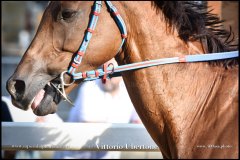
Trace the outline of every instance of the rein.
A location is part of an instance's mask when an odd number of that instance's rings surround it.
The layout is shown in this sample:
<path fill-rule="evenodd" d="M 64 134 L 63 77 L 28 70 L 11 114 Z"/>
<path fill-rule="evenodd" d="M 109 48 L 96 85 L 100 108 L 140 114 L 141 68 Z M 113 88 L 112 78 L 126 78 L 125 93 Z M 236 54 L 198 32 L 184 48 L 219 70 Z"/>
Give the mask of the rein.
<path fill-rule="evenodd" d="M 106 79 L 114 77 L 121 76 L 121 72 L 151 67 L 159 65 L 177 63 L 196 62 L 200 62 L 218 60 L 233 58 L 239 57 L 239 51 L 224 52 L 218 53 L 204 54 L 190 55 L 178 56 L 180 57 L 165 58 L 140 62 L 118 66 L 114 66 L 112 63 L 103 65 L 103 69 L 98 69 L 84 72 L 74 73 L 79 66 L 85 53 L 97 23 L 100 12 L 101 11 L 102 3 L 101 1 L 95 1 L 94 4 L 92 14 L 90 20 L 90 22 L 83 40 L 76 55 L 75 56 L 68 70 L 69 71 L 63 71 L 60 76 L 61 83 L 57 86 L 51 83 L 62 96 L 66 102 L 67 101 L 73 105 L 72 101 L 68 97 L 65 92 L 64 86 L 69 86 L 75 82 L 75 80 L 83 79 L 83 81 L 90 81 L 102 78 L 102 83 L 106 83 Z M 123 45 L 127 37 L 127 33 L 126 26 L 122 18 L 116 8 L 110 1 L 105 1 L 106 4 L 110 12 L 113 16 L 121 33 L 122 41 L 118 50 L 119 52 Z M 71 75 L 74 80 L 70 83 L 65 83 L 64 78 L 64 73 Z"/>

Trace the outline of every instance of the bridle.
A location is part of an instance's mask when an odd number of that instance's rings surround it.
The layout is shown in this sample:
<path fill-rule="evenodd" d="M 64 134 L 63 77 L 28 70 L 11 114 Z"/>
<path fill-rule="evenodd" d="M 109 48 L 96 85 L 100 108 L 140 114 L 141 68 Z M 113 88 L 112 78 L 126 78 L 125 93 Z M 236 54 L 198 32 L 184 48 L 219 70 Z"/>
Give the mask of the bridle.
<path fill-rule="evenodd" d="M 102 82 L 105 83 L 107 78 L 118 77 L 116 76 L 121 76 L 121 72 L 138 69 L 150 67 L 164 64 L 179 63 L 194 62 L 198 62 L 218 60 L 224 59 L 235 58 L 239 56 L 239 51 L 226 52 L 206 54 L 190 55 L 186 55 L 178 57 L 165 58 L 159 59 L 140 62 L 118 66 L 114 66 L 112 63 L 103 65 L 103 69 L 99 69 L 83 72 L 76 73 L 75 71 L 79 66 L 85 53 L 91 38 L 96 26 L 101 9 L 102 5 L 102 1 L 95 1 L 94 3 L 89 25 L 83 39 L 78 51 L 75 55 L 73 60 L 68 70 L 69 71 L 64 71 L 60 74 L 60 78 L 61 82 L 57 87 L 52 83 L 51 83 L 62 96 L 64 99 L 73 105 L 72 101 L 68 97 L 65 92 L 64 86 L 69 86 L 71 85 L 76 81 L 74 80 L 83 79 L 83 81 L 90 81 L 102 78 Z M 113 16 L 116 23 L 121 33 L 122 41 L 118 50 L 119 52 L 123 45 L 127 37 L 127 33 L 126 26 L 122 18 L 114 5 L 109 1 L 105 1 L 106 5 Z M 64 74 L 72 75 L 73 81 L 70 83 L 65 83 L 64 78 Z"/>
<path fill-rule="evenodd" d="M 105 83 L 107 78 L 109 78 L 106 76 L 110 73 L 106 71 L 111 67 L 112 67 L 112 72 L 114 68 L 113 64 L 108 64 L 110 65 L 104 64 L 103 67 L 103 71 L 97 70 L 94 71 L 94 76 L 88 72 L 81 72 L 77 73 L 75 72 L 78 67 L 81 63 L 83 57 L 85 53 L 94 31 L 98 20 L 98 17 L 101 11 L 102 3 L 101 1 L 95 1 L 93 5 L 93 9 L 91 15 L 90 21 L 87 29 L 82 42 L 77 53 L 76 54 L 68 70 L 69 71 L 64 71 L 60 74 L 60 78 L 61 82 L 58 86 L 56 86 L 52 83 L 51 83 L 62 96 L 64 99 L 73 105 L 72 101 L 68 97 L 65 92 L 64 86 L 69 86 L 73 84 L 75 80 L 79 79 L 90 80 L 94 80 L 100 78 L 98 77 L 103 77 L 101 82 Z M 116 23 L 121 33 L 122 41 L 118 51 L 119 52 L 123 45 L 127 37 L 127 33 L 126 26 L 122 18 L 116 8 L 110 1 L 105 1 L 106 4 L 109 10 L 113 16 Z M 67 73 L 73 77 L 73 81 L 70 83 L 65 83 L 64 78 L 64 74 Z"/>

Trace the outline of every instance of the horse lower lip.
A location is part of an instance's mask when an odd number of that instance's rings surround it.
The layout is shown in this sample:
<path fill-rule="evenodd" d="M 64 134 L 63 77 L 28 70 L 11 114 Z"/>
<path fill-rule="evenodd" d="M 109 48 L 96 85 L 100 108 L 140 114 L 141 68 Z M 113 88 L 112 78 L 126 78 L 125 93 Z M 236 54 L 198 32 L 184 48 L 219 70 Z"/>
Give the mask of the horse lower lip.
<path fill-rule="evenodd" d="M 45 92 L 42 88 L 34 98 L 33 103 L 32 101 L 31 107 L 33 110 L 36 109 L 41 102 L 44 97 Z"/>

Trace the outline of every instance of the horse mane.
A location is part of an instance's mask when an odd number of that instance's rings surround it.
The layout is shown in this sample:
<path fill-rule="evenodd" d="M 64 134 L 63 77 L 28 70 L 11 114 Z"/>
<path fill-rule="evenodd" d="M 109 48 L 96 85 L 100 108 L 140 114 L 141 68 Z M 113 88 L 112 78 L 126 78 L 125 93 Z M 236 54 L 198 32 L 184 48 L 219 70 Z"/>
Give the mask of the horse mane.
<path fill-rule="evenodd" d="M 230 31 L 223 29 L 223 24 L 224 20 L 220 20 L 215 14 L 209 13 L 213 10 L 207 11 L 207 5 L 201 4 L 203 3 L 180 1 L 153 1 L 152 4 L 158 13 L 161 10 L 164 16 L 164 18 L 167 23 L 172 29 L 175 28 L 177 29 L 179 36 L 184 42 L 193 41 L 199 40 L 203 45 L 206 53 L 214 53 L 221 52 L 238 50 L 238 45 L 231 44 L 234 42 L 234 36 L 230 26 Z M 238 65 L 238 57 L 233 59 L 214 61 L 210 62 L 210 64 L 214 64 L 223 66 L 227 68 L 233 66 Z"/>

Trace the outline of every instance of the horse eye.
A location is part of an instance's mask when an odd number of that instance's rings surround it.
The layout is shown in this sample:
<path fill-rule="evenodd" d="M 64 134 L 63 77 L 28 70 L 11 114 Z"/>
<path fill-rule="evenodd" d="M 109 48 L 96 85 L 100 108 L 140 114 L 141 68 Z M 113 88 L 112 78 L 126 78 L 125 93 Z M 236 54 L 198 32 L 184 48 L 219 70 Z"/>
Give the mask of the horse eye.
<path fill-rule="evenodd" d="M 64 10 L 62 12 L 62 17 L 64 20 L 72 17 L 76 14 L 76 11 Z"/>

